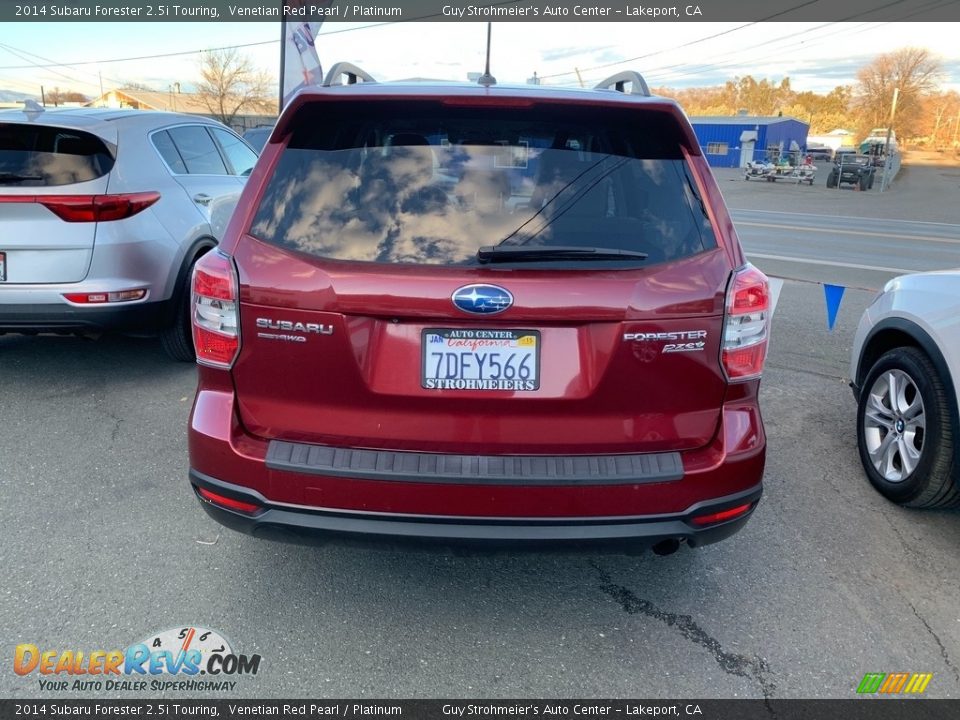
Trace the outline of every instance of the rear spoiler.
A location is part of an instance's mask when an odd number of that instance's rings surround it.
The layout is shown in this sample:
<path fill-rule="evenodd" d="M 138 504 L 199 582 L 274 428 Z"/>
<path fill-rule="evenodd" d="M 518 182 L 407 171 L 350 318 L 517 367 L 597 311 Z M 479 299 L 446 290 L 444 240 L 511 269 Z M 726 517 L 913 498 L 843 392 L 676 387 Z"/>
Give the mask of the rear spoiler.
<path fill-rule="evenodd" d="M 649 99 L 648 109 L 669 113 L 677 122 L 682 136 L 681 143 L 690 155 L 701 156 L 703 152 L 690 123 L 680 106 L 672 99 L 653 96 L 646 81 L 640 73 L 635 71 L 625 71 L 615 74 L 598 83 L 593 89 L 598 95 L 619 94 L 635 98 Z M 346 62 L 338 62 L 332 66 L 326 75 L 321 86 L 324 91 L 340 88 L 345 92 L 342 96 L 337 93 L 337 99 L 350 99 L 354 97 L 352 89 L 369 85 L 376 85 L 378 99 L 390 100 L 424 98 L 408 85 L 398 87 L 397 92 L 391 92 L 390 83 L 378 83 L 374 77 L 356 65 Z M 317 88 L 306 87 L 300 90 L 282 111 L 270 139 L 271 143 L 289 133 L 292 118 L 305 106 L 318 99 Z M 596 102 L 585 94 L 582 99 L 572 96 L 561 99 L 545 95 L 541 101 L 537 99 L 534 91 L 524 97 L 531 97 L 536 102 Z M 488 91 L 489 95 L 476 96 L 481 103 L 483 98 L 510 92 L 506 87 Z M 334 98 L 324 92 L 324 98 Z M 438 102 L 443 99 L 437 95 Z"/>

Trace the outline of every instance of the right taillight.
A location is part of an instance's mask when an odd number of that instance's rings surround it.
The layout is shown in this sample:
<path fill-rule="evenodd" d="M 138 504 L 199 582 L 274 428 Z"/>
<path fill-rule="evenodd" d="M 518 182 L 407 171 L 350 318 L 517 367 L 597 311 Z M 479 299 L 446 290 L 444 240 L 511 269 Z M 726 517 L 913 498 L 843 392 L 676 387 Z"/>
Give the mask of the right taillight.
<path fill-rule="evenodd" d="M 238 282 L 231 259 L 216 250 L 203 256 L 195 265 L 192 282 L 191 312 L 194 342 L 198 363 L 221 368 L 230 368 L 239 352 L 240 344 L 238 313 Z"/>
<path fill-rule="evenodd" d="M 761 377 L 768 345 L 770 310 L 770 295 L 767 277 L 754 266 L 748 264 L 735 272 L 727 294 L 722 355 L 722 365 L 729 381 L 743 381 Z"/>
<path fill-rule="evenodd" d="M 261 510 L 261 506 L 232 498 L 198 487 L 197 491 L 201 498 L 205 501 L 218 506 L 246 514 L 254 514 Z"/>

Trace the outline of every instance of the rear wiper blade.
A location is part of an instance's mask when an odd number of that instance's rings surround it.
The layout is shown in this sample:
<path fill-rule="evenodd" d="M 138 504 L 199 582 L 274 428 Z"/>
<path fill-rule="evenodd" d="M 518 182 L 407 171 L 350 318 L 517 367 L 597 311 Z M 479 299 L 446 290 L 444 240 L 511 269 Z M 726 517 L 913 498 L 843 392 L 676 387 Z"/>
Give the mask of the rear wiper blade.
<path fill-rule="evenodd" d="M 0 173 L 0 182 L 6 182 L 35 181 L 43 180 L 43 177 L 39 176 L 24 175 L 15 173 L 4 173 Z"/>
<path fill-rule="evenodd" d="M 499 245 L 481 247 L 477 253 L 477 258 L 481 263 L 500 262 L 559 260 L 643 260 L 649 257 L 647 253 L 623 249 L 605 248 L 594 248 L 571 246 L 510 246 Z"/>

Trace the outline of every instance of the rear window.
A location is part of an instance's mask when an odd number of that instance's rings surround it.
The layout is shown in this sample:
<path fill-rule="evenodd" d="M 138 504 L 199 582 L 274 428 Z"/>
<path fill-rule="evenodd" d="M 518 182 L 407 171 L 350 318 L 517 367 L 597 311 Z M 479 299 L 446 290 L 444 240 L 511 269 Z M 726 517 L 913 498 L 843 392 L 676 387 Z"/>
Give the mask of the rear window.
<path fill-rule="evenodd" d="M 0 186 L 57 186 L 90 181 L 106 174 L 113 168 L 114 158 L 104 141 L 92 134 L 74 129 L 12 123 L 0 123 Z"/>
<path fill-rule="evenodd" d="M 250 230 L 255 237 L 289 249 L 334 260 L 441 265 L 470 265 L 484 262 L 480 248 L 530 249 L 539 247 L 614 250 L 647 254 L 646 264 L 681 258 L 717 246 L 711 227 L 681 150 L 681 131 L 669 113 L 543 105 L 528 109 L 459 107 L 423 102 L 334 103 L 311 108 L 297 118 L 296 127 L 264 190 Z M 611 256 L 606 263 L 635 265 L 639 260 Z M 545 262 L 569 264 L 570 258 Z"/>

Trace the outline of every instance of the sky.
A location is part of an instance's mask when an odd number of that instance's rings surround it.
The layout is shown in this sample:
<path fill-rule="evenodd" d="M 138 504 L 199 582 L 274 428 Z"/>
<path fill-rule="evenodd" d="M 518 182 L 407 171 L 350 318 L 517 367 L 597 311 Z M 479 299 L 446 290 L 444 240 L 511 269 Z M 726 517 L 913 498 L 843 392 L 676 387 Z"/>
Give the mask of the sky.
<path fill-rule="evenodd" d="M 493 25 L 491 73 L 502 83 L 524 83 L 536 73 L 544 84 L 591 85 L 616 72 L 628 69 L 640 71 L 651 86 L 688 87 L 717 85 L 746 74 L 778 81 L 788 75 L 794 90 L 827 92 L 838 85 L 854 83 L 857 70 L 879 54 L 911 45 L 922 46 L 941 56 L 944 68 L 943 89 L 960 91 L 960 52 L 956 23 L 655 23 L 500 22 Z M 127 84 L 134 81 L 165 92 L 176 82 L 188 92 L 199 77 L 200 50 L 230 45 L 261 43 L 243 49 L 258 67 L 276 76 L 279 72 L 279 23 L 75 23 L 3 23 L 0 27 L 0 88 L 39 95 L 39 87 L 75 90 L 90 96 Z M 355 63 L 382 81 L 418 77 L 465 81 L 467 72 L 483 70 L 486 23 L 435 23 L 325 24 L 316 44 L 324 69 L 341 59 Z M 139 60 L 129 59 L 171 53 L 185 54 Z"/>

